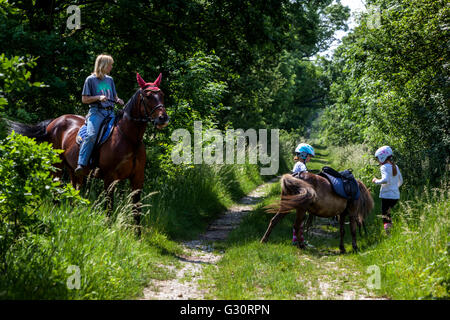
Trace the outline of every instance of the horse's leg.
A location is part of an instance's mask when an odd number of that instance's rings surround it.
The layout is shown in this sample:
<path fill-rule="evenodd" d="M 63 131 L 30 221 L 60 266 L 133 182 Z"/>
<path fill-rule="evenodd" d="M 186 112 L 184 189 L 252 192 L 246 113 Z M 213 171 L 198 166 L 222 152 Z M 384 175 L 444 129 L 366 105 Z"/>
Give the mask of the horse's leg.
<path fill-rule="evenodd" d="M 361 237 L 363 236 L 361 227 L 363 227 L 365 237 L 366 235 L 367 237 L 368 232 L 367 234 L 367 229 L 364 221 L 361 223 L 357 222 L 358 227 L 360 236 Z"/>
<path fill-rule="evenodd" d="M 307 218 L 307 219 L 305 223 L 305 233 L 308 233 L 309 232 L 311 227 L 312 227 L 315 216 L 314 215 L 310 213 Z"/>
<path fill-rule="evenodd" d="M 141 195 L 143 189 L 145 176 L 145 171 L 146 153 L 144 145 L 143 146 L 142 142 L 137 150 L 136 158 L 134 160 L 133 165 L 134 169 L 133 172 L 129 178 L 131 187 L 133 194 L 132 198 L 133 204 L 133 208 L 132 212 L 136 225 L 138 238 L 141 234 L 141 216 L 142 204 L 140 203 Z"/>
<path fill-rule="evenodd" d="M 344 244 L 344 238 L 345 232 L 344 228 L 345 224 L 345 217 L 347 213 L 347 211 L 344 211 L 344 212 L 340 214 L 339 220 L 340 226 L 340 250 L 341 254 L 344 254 L 346 252 Z"/>
<path fill-rule="evenodd" d="M 271 220 L 268 227 L 266 232 L 260 241 L 262 243 L 266 243 L 271 232 L 274 227 L 280 220 L 286 216 L 286 213 L 280 213 L 278 212 Z"/>
<path fill-rule="evenodd" d="M 298 247 L 301 248 L 305 248 L 305 244 L 303 234 L 303 222 L 305 215 L 305 210 L 301 209 L 296 209 L 296 217 L 293 228 L 293 243 L 297 243 Z"/>
<path fill-rule="evenodd" d="M 134 193 L 132 197 L 133 205 L 134 203 L 133 210 L 133 216 L 135 220 L 136 225 L 139 226 L 140 226 L 141 218 L 141 206 L 140 201 L 141 197 L 142 189 L 134 189 Z"/>
<path fill-rule="evenodd" d="M 113 179 L 111 178 L 105 178 L 104 181 L 104 189 L 106 194 L 106 198 L 105 207 L 107 217 L 110 218 L 112 213 L 114 202 L 114 192 Z"/>
<path fill-rule="evenodd" d="M 356 237 L 356 230 L 357 224 L 356 217 L 352 216 L 350 216 L 350 229 L 352 237 L 352 246 L 354 251 L 356 252 L 358 251 Z"/>
<path fill-rule="evenodd" d="M 132 199 L 133 203 L 133 207 L 132 212 L 135 222 L 137 229 L 137 235 L 140 236 L 141 234 L 141 208 L 141 202 L 140 204 L 141 195 L 144 183 L 144 172 L 140 172 L 139 174 L 135 174 L 134 176 L 130 178 L 131 187 L 133 194 Z"/>
<path fill-rule="evenodd" d="M 75 174 L 73 169 L 69 167 L 67 167 L 69 174 L 72 185 L 76 190 L 80 190 L 81 187 L 83 182 L 83 177 L 77 177 Z"/>

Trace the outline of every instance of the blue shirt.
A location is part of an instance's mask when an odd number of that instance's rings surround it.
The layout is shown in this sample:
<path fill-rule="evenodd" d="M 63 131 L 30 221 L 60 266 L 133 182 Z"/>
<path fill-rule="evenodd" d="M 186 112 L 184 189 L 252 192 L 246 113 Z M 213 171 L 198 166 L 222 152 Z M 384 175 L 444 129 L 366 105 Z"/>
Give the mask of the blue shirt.
<path fill-rule="evenodd" d="M 115 96 L 117 95 L 113 78 L 107 75 L 106 74 L 102 80 L 96 77 L 95 74 L 92 74 L 86 78 L 83 89 L 82 95 L 91 96 L 104 95 L 107 97 L 107 101 L 101 102 L 97 101 L 97 102 L 90 104 L 90 107 L 99 107 L 100 105 L 105 108 L 114 106 Z"/>

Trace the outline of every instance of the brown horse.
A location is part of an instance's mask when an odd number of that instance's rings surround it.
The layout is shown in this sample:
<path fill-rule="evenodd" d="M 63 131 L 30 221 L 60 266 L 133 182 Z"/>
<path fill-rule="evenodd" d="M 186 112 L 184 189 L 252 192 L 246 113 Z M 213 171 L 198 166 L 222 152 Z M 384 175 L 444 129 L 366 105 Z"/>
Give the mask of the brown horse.
<path fill-rule="evenodd" d="M 361 181 L 357 180 L 360 191 L 360 197 L 356 200 L 347 200 L 337 195 L 333 190 L 331 185 L 327 179 L 321 176 L 307 172 L 302 172 L 299 179 L 287 174 L 283 175 L 281 179 L 281 185 L 282 189 L 281 200 L 279 205 L 269 206 L 269 211 L 277 213 L 271 220 L 267 230 L 261 240 L 262 243 L 267 242 L 269 236 L 274 226 L 292 210 L 296 209 L 296 218 L 294 224 L 294 230 L 298 239 L 300 240 L 298 244 L 301 249 L 305 247 L 303 240 L 303 222 L 306 212 L 317 216 L 330 218 L 339 215 L 340 227 L 340 249 L 341 253 L 345 253 L 344 240 L 344 222 L 347 215 L 350 217 L 350 227 L 352 238 L 352 247 L 357 252 L 356 233 L 357 224 L 362 224 L 373 208 L 374 204 L 373 199 L 369 191 Z"/>
<path fill-rule="evenodd" d="M 144 171 L 146 159 L 146 154 L 143 139 L 148 123 L 153 124 L 155 128 L 161 129 L 168 125 L 169 118 L 166 112 L 164 104 L 164 94 L 159 88 L 161 77 L 161 73 L 154 83 L 145 83 L 139 75 L 136 76 L 140 87 L 130 99 L 125 106 L 116 116 L 116 122 L 113 131 L 107 141 L 96 151 L 99 152 L 95 177 L 101 178 L 104 182 L 104 186 L 108 196 L 108 215 L 112 207 L 113 200 L 110 186 L 115 181 L 129 179 L 133 193 L 133 201 L 135 208 L 133 212 L 136 224 L 140 225 L 140 210 L 137 204 L 140 200 L 140 193 L 144 184 Z M 56 119 L 44 121 L 34 126 L 27 125 L 15 122 L 9 122 L 10 130 L 35 139 L 39 142 L 46 141 L 52 144 L 54 148 L 64 150 L 61 156 L 62 162 L 57 165 L 58 169 L 57 176 L 61 176 L 63 167 L 67 169 L 74 187 L 79 188 L 83 181 L 83 176 L 77 177 L 74 172 L 76 167 L 80 148 L 76 141 L 76 137 L 80 128 L 85 122 L 85 117 L 70 114 L 61 116 Z"/>

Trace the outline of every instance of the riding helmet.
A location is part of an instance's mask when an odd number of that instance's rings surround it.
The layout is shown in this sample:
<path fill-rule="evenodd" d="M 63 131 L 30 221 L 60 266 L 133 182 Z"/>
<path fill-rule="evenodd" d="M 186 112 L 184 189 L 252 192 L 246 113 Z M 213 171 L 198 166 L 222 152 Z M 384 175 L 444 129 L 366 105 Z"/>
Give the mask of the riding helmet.
<path fill-rule="evenodd" d="M 382 163 L 384 163 L 388 157 L 393 155 L 393 151 L 392 151 L 391 147 L 387 146 L 383 146 L 378 149 L 377 149 L 375 153 L 375 157 Z"/>
<path fill-rule="evenodd" d="M 315 154 L 313 147 L 310 145 L 305 143 L 301 143 L 296 147 L 295 152 L 299 157 L 305 160 L 306 159 L 308 155 L 310 155 L 314 158 Z"/>

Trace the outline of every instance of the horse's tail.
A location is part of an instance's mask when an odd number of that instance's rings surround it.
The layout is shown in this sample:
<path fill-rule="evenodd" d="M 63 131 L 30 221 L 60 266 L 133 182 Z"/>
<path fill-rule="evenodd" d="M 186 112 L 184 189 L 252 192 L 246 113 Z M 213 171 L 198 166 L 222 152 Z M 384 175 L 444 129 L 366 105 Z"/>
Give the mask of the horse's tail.
<path fill-rule="evenodd" d="M 48 141 L 49 137 L 46 129 L 49 124 L 54 119 L 49 119 L 41 122 L 35 125 L 30 125 L 12 121 L 10 120 L 5 120 L 7 125 L 8 135 L 13 131 L 19 134 L 26 136 L 30 138 L 35 138 L 36 142 L 41 142 Z"/>
<path fill-rule="evenodd" d="M 292 210 L 297 208 L 302 205 L 308 204 L 316 198 L 317 194 L 313 187 L 308 183 L 303 180 L 293 177 L 289 174 L 284 174 L 281 179 L 281 186 L 282 190 L 281 199 L 279 203 L 267 206 L 267 211 L 273 213 L 287 213 Z"/>
<path fill-rule="evenodd" d="M 371 212 L 374 206 L 374 201 L 368 188 L 359 180 L 357 180 L 360 191 L 360 197 L 356 200 L 352 201 L 349 206 L 349 211 L 354 214 L 356 214 L 358 225 L 363 225 L 366 218 Z"/>

